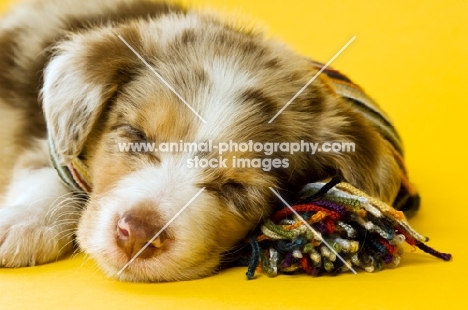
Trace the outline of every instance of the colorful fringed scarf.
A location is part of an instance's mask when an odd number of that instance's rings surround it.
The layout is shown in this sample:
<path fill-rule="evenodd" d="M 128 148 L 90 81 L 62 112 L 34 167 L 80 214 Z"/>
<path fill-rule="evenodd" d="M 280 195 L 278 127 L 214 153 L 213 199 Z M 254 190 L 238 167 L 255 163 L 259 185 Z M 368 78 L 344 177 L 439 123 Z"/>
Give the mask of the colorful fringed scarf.
<path fill-rule="evenodd" d="M 424 244 L 429 240 L 417 232 L 409 225 L 403 213 L 375 198 L 371 197 L 349 184 L 341 182 L 336 176 L 328 183 L 317 182 L 306 185 L 300 193 L 296 204 L 279 210 L 266 220 L 248 239 L 252 249 L 235 262 L 239 265 L 248 265 L 247 278 L 252 279 L 256 271 L 263 272 L 270 276 L 275 276 L 279 273 L 305 272 L 312 275 L 327 273 L 333 274 L 361 268 L 369 272 L 377 271 L 388 265 L 397 266 L 400 262 L 403 242 L 446 261 L 451 260 L 451 255 L 439 252 Z"/>

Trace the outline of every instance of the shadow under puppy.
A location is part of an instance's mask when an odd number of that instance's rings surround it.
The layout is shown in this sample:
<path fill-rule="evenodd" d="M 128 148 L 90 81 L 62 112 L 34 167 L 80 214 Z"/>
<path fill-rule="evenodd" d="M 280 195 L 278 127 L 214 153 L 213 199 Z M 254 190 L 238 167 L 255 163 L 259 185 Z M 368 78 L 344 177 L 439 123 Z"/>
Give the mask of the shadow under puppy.
<path fill-rule="evenodd" d="M 125 281 L 171 281 L 197 278 L 215 273 L 223 254 L 273 211 L 276 200 L 269 187 L 273 187 L 288 198 L 305 184 L 336 175 L 388 203 L 394 201 L 401 187 L 401 169 L 395 157 L 394 150 L 377 128 L 347 101 L 336 93 L 325 77 L 317 79 L 271 122 L 272 118 L 318 71 L 314 63 L 275 40 L 266 39 L 262 33 L 240 28 L 211 14 L 193 11 L 171 4 L 141 0 L 96 1 L 47 0 L 31 2 L 17 7 L 0 21 L 0 141 L 2 201 L 0 211 L 0 265 L 4 267 L 20 267 L 50 262 L 72 251 L 75 234 L 81 249 L 95 259 L 107 274 Z M 263 153 L 234 150 L 225 152 L 226 167 L 189 168 L 187 163 L 190 158 L 218 159 L 218 151 L 166 152 L 122 152 L 118 145 L 124 143 L 211 142 L 215 144 L 231 141 L 244 143 L 250 140 L 261 143 L 300 142 L 347 142 L 355 144 L 355 151 L 350 153 L 319 152 L 274 153 L 271 157 L 287 160 L 288 166 L 270 169 L 234 167 L 233 158 L 253 159 L 269 157 Z M 146 244 L 198 192 L 198 197 L 150 244 Z M 51 156 L 63 178 L 85 190 L 86 195 L 63 184 L 51 162 Z M 122 273 L 117 272 L 144 247 L 141 253 Z"/>

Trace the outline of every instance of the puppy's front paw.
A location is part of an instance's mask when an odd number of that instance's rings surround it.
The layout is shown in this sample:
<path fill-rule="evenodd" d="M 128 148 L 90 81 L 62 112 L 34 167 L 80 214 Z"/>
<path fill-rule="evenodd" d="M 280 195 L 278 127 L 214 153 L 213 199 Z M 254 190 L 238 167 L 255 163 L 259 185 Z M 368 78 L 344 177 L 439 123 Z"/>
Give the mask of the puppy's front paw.
<path fill-rule="evenodd" d="M 8 207 L 0 209 L 0 267 L 16 267 L 33 266 L 37 264 L 42 264 L 56 260 L 65 254 L 69 253 L 73 247 L 73 238 L 78 218 L 75 212 L 63 213 L 63 210 L 50 210 L 46 213 L 38 212 L 33 212 L 38 210 L 26 210 L 20 206 Z"/>

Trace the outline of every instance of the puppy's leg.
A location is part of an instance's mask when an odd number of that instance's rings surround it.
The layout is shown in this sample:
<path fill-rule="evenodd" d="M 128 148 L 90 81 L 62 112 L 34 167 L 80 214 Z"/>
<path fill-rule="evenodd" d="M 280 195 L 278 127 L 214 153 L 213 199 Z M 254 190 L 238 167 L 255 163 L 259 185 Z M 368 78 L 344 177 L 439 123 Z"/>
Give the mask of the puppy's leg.
<path fill-rule="evenodd" d="M 55 170 L 50 163 L 46 140 L 38 140 L 32 148 L 25 152 L 18 158 L 9 187 L 3 200 L 3 204 L 0 208 L 0 266 L 7 267 L 19 267 L 45 263 L 55 260 L 72 249 L 74 232 L 79 218 L 79 204 L 77 200 L 61 182 Z"/>

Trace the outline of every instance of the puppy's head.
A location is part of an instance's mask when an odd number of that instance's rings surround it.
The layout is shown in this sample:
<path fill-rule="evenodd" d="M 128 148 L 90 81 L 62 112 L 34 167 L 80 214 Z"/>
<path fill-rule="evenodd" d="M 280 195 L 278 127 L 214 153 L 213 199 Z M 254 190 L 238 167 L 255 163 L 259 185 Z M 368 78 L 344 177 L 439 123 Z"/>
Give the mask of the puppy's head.
<path fill-rule="evenodd" d="M 315 83 L 296 98 L 294 105 L 280 114 L 274 122 L 267 123 L 313 76 L 308 62 L 277 43 L 267 40 L 261 35 L 237 30 L 210 17 L 190 13 L 182 15 L 171 14 L 156 20 L 132 22 L 123 26 L 96 29 L 74 35 L 58 45 L 44 75 L 43 104 L 48 126 L 63 164 L 79 156 L 87 163 L 93 187 L 89 202 L 82 217 L 77 235 L 80 246 L 97 261 L 108 274 L 126 281 L 166 281 L 188 279 L 209 275 L 219 263 L 223 253 L 246 235 L 262 218 L 270 213 L 273 197 L 269 187 L 283 186 L 281 178 L 294 185 L 297 181 L 293 175 L 301 175 L 309 158 L 284 154 L 289 166 L 270 170 L 263 167 L 235 167 L 234 158 L 263 159 L 266 155 L 250 151 L 231 150 L 223 153 L 224 164 L 203 168 L 190 166 L 190 159 L 220 159 L 218 150 L 189 150 L 169 152 L 125 149 L 124 145 L 146 143 L 156 147 L 162 143 L 194 142 L 201 143 L 211 141 L 215 145 L 228 142 L 281 142 L 307 140 L 312 130 L 303 124 L 317 124 L 314 134 L 320 136 L 329 133 L 321 124 L 328 100 L 320 83 Z M 310 178 L 319 178 L 327 173 L 318 163 Z M 121 274 L 116 273 L 139 252 L 138 256 Z"/>

